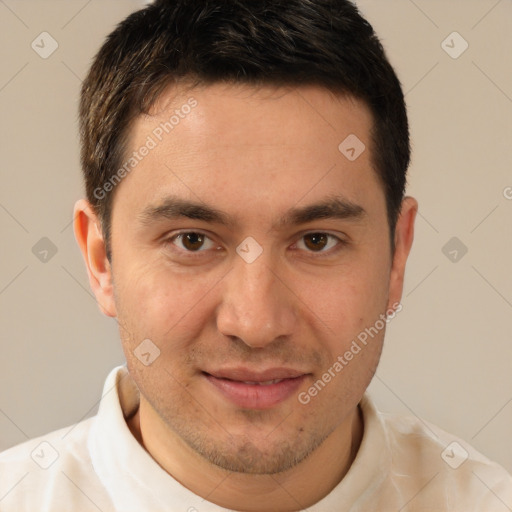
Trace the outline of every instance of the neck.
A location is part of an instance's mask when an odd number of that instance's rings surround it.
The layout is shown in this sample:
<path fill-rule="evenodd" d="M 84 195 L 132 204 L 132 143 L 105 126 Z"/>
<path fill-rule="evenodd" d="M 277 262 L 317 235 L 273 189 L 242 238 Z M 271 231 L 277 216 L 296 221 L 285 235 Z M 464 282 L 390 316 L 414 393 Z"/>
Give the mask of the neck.
<path fill-rule="evenodd" d="M 134 436 L 162 468 L 189 490 L 209 501 L 225 508 L 247 512 L 259 512 L 271 510 L 278 512 L 292 512 L 307 508 L 325 497 L 344 478 L 355 458 L 361 442 L 363 433 L 363 420 L 359 407 L 336 428 L 312 454 L 288 471 L 276 474 L 262 475 L 229 472 L 213 464 L 194 451 L 161 422 L 145 421 L 157 413 L 141 398 L 141 404 L 138 412 L 127 421 Z"/>

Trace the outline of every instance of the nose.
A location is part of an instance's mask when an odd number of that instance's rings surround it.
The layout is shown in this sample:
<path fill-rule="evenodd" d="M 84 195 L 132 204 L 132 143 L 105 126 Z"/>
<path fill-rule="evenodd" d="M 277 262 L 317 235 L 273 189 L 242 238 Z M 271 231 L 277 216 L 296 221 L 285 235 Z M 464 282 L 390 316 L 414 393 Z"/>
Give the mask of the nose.
<path fill-rule="evenodd" d="M 238 257 L 234 264 L 234 268 L 227 275 L 224 283 L 222 301 L 217 310 L 217 329 L 226 336 L 239 338 L 248 346 L 255 348 L 263 348 L 281 337 L 290 336 L 297 325 L 297 317 L 295 301 L 295 297 L 284 277 L 264 253 L 256 261 L 249 263 Z"/>

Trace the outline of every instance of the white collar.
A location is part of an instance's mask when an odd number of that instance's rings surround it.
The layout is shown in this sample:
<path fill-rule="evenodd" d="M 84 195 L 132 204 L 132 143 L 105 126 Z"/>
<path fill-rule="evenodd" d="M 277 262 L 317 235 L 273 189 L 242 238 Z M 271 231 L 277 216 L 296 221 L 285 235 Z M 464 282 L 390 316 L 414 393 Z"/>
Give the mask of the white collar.
<path fill-rule="evenodd" d="M 206 501 L 186 488 L 162 469 L 138 442 L 129 429 L 125 418 L 131 416 L 139 405 L 139 392 L 125 365 L 112 370 L 106 379 L 100 406 L 88 442 L 88 446 L 95 471 L 109 493 L 116 510 L 127 512 L 178 510 L 195 510 L 214 512 L 229 512 L 228 510 Z M 391 461 L 391 453 L 382 420 L 370 398 L 366 394 L 361 401 L 364 423 L 364 432 L 361 444 L 355 460 L 342 482 L 318 503 L 308 508 L 308 512 L 320 512 L 336 510 L 341 505 L 346 510 L 367 500 L 387 475 Z"/>

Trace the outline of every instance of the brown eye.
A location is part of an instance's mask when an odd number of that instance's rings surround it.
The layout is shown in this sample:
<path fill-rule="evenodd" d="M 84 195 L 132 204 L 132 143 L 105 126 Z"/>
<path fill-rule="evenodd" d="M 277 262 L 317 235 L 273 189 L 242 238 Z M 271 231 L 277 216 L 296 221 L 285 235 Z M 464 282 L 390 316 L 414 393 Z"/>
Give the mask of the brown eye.
<path fill-rule="evenodd" d="M 207 236 L 201 233 L 195 232 L 184 232 L 178 234 L 171 239 L 170 242 L 178 247 L 183 251 L 188 252 L 202 252 L 206 250 L 214 247 L 214 242 Z"/>
<path fill-rule="evenodd" d="M 304 236 L 304 241 L 307 248 L 313 251 L 321 251 L 328 245 L 329 235 L 322 233 L 313 233 Z"/>
<path fill-rule="evenodd" d="M 182 242 L 184 247 L 189 250 L 195 251 L 201 248 L 204 243 L 204 235 L 197 233 L 188 233 L 184 235 L 183 234 L 183 238 Z"/>
<path fill-rule="evenodd" d="M 296 247 L 310 254 L 317 254 L 319 257 L 333 255 L 347 243 L 344 240 L 334 235 L 323 232 L 314 232 L 303 235 L 297 243 Z"/>

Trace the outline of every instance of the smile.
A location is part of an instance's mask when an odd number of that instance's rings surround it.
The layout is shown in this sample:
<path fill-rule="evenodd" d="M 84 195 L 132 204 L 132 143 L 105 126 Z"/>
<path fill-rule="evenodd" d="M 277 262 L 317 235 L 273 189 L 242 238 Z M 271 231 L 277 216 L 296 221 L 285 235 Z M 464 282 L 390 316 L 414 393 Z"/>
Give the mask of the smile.
<path fill-rule="evenodd" d="M 297 390 L 305 380 L 307 374 L 293 370 L 281 369 L 269 370 L 265 372 L 256 373 L 241 369 L 235 369 L 209 373 L 203 372 L 203 376 L 221 397 L 239 408 L 262 410 L 274 407 L 296 394 Z"/>

